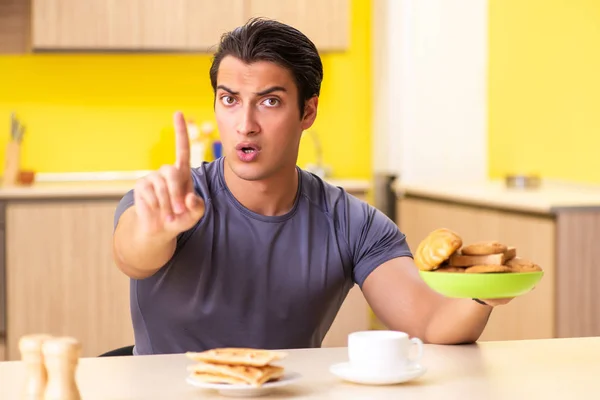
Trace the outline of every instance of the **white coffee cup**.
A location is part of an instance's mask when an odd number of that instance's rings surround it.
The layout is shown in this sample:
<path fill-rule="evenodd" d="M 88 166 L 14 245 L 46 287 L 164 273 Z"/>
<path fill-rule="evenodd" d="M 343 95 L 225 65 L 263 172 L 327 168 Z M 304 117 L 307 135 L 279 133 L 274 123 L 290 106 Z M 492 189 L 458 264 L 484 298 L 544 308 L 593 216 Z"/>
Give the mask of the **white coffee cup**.
<path fill-rule="evenodd" d="M 371 331 L 362 331 L 354 332 L 348 335 L 348 355 L 351 367 L 358 370 L 362 370 L 370 373 L 387 372 L 391 370 L 399 370 L 406 369 L 420 362 L 423 352 L 423 342 L 417 338 L 409 338 L 408 334 L 400 331 L 382 330 L 373 330 Z M 417 346 L 417 353 L 415 357 L 410 358 L 410 351 L 413 346 Z"/>

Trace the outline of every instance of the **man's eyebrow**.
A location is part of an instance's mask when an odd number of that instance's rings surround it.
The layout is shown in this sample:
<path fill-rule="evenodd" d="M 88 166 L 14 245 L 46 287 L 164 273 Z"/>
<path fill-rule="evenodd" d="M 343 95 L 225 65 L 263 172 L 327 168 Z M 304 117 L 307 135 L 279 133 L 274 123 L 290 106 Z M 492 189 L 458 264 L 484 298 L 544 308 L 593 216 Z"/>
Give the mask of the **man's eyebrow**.
<path fill-rule="evenodd" d="M 223 85 L 219 85 L 218 84 L 217 89 L 221 89 L 233 95 L 238 95 L 239 93 L 240 92 L 236 92 Z"/>
<path fill-rule="evenodd" d="M 274 86 L 272 87 L 271 87 L 256 93 L 256 95 L 261 96 L 262 96 L 275 92 L 279 91 L 283 92 L 287 92 L 286 88 L 285 88 L 281 86 Z M 233 95 L 238 95 L 239 93 L 223 85 L 219 85 L 218 84 L 217 89 L 221 89 Z"/>
<path fill-rule="evenodd" d="M 280 86 L 274 86 L 259 92 L 255 94 L 262 96 L 278 91 L 287 92 L 287 91 L 284 87 Z"/>

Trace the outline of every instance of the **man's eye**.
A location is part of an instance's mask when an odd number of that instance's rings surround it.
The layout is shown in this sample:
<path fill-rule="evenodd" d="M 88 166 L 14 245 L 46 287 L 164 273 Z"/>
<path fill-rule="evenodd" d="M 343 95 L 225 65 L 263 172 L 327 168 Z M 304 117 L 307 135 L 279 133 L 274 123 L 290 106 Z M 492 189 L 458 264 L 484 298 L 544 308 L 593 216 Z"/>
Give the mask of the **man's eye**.
<path fill-rule="evenodd" d="M 271 107 L 277 106 L 279 104 L 279 100 L 275 98 L 267 98 L 264 103 L 268 106 Z"/>
<path fill-rule="evenodd" d="M 235 99 L 231 96 L 223 96 L 221 99 L 224 104 L 226 105 L 230 105 L 234 103 L 235 101 Z"/>

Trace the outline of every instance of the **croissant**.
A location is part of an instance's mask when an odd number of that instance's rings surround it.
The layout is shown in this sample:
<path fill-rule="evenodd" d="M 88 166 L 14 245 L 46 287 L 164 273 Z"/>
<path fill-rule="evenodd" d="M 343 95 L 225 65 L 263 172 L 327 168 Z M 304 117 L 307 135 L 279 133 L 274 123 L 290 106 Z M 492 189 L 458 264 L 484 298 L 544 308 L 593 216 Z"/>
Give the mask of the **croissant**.
<path fill-rule="evenodd" d="M 461 247 L 463 243 L 461 237 L 451 230 L 444 228 L 439 228 L 430 233 L 419 245 L 415 253 L 415 263 L 420 270 L 428 271 L 435 270 L 455 252 Z"/>

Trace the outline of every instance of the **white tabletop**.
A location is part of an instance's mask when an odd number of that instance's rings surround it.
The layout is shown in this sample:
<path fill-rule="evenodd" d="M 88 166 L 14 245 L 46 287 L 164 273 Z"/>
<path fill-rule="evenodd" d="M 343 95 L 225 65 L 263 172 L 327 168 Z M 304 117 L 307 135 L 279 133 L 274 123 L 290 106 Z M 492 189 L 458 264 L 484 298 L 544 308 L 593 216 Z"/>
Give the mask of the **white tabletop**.
<path fill-rule="evenodd" d="M 343 348 L 292 350 L 282 364 L 290 371 L 297 371 L 303 376 L 300 381 L 271 394 L 267 399 L 415 399 L 486 399 L 585 399 L 600 398 L 600 338 L 583 338 L 501 342 L 483 342 L 475 345 L 445 346 L 425 345 L 423 363 L 428 369 L 426 374 L 414 381 L 393 386 L 365 386 L 343 382 L 329 372 L 329 365 L 347 360 L 347 350 Z M 186 383 L 186 366 L 193 362 L 182 355 L 174 355 L 98 358 L 81 359 L 76 376 L 83 399 L 181 399 L 223 398 L 215 392 L 194 388 Z M 17 361 L 0 363 L 0 399 L 18 399 L 24 375 L 23 365 Z"/>

